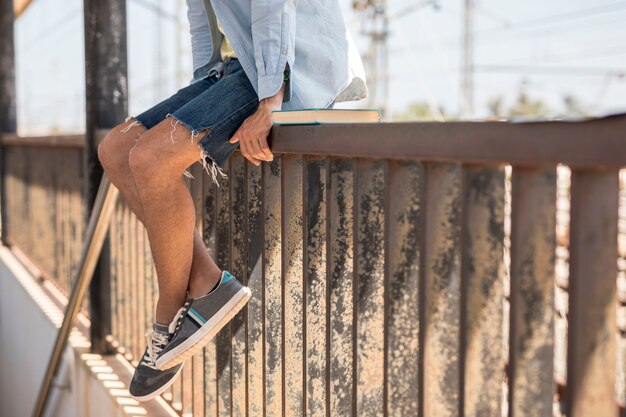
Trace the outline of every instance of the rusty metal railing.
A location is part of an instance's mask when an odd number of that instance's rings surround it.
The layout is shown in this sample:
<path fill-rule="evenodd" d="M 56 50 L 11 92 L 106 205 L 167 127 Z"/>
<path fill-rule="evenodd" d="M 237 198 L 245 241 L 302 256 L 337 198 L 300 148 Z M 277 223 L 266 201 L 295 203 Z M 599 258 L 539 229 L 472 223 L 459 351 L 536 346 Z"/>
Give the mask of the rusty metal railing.
<path fill-rule="evenodd" d="M 625 116 L 585 122 L 505 123 L 417 123 L 335 126 L 295 126 L 274 128 L 269 140 L 277 158 L 257 168 L 236 152 L 226 165 L 230 179 L 217 189 L 197 165 L 191 168 L 195 179 L 187 179 L 196 203 L 197 225 L 217 262 L 245 281 L 254 294 L 249 303 L 184 369 L 181 379 L 164 396 L 180 414 L 209 415 L 386 415 L 429 416 L 486 415 L 553 415 L 555 398 L 567 416 L 615 416 L 624 401 L 624 327 L 616 328 L 616 309 L 624 310 L 624 296 L 617 300 L 618 264 L 623 294 L 626 247 L 618 247 L 618 223 L 619 169 L 626 166 Z M 108 341 L 133 361 L 144 349 L 142 334 L 152 319 L 157 286 L 145 231 L 123 201 L 119 201 L 110 224 L 112 333 Z M 506 164 L 511 164 L 511 234 L 505 233 Z M 570 168 L 569 179 L 557 187 L 557 165 Z M 510 266 L 502 254 L 510 239 Z"/>

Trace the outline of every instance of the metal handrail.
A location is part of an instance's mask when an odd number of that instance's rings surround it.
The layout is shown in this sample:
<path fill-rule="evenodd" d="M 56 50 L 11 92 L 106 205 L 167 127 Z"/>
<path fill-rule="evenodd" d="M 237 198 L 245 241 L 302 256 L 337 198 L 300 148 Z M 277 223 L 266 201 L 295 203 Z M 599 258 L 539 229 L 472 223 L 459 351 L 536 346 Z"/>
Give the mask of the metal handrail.
<path fill-rule="evenodd" d="M 41 417 L 45 409 L 53 379 L 59 368 L 62 355 L 67 343 L 71 330 L 74 326 L 84 297 L 88 288 L 108 230 L 111 217 L 119 195 L 118 189 L 103 175 L 90 217 L 78 267 L 71 294 L 69 298 L 61 328 L 59 330 L 57 337 L 32 415 L 34 417 Z"/>

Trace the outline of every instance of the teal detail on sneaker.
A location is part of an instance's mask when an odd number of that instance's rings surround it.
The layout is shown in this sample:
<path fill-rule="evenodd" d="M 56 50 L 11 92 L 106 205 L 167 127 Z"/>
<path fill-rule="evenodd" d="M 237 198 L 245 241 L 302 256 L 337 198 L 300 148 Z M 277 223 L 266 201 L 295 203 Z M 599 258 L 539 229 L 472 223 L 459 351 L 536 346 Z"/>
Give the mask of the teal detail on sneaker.
<path fill-rule="evenodd" d="M 221 284 L 225 283 L 233 279 L 233 275 L 228 272 L 229 271 L 224 270 L 223 272 L 223 276 L 221 282 Z"/>
<path fill-rule="evenodd" d="M 208 341 L 218 333 L 244 306 L 251 296 L 251 291 L 234 276 L 227 271 L 223 271 L 219 283 L 216 288 L 208 293 L 198 297 L 189 299 L 184 318 L 181 324 L 169 343 L 160 353 L 156 361 L 157 369 L 166 370 L 178 364 L 201 351 Z"/>
<path fill-rule="evenodd" d="M 189 308 L 188 313 L 189 316 L 200 325 L 201 325 L 207 322 L 206 321 L 197 311 L 192 308 Z"/>

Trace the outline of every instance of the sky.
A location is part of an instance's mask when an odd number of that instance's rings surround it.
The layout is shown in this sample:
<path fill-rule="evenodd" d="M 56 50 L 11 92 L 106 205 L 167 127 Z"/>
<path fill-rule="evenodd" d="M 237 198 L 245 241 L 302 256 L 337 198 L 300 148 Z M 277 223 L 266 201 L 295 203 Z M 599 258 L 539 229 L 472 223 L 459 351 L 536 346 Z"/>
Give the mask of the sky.
<path fill-rule="evenodd" d="M 441 107 L 445 114 L 480 120 L 489 116 L 489 101 L 500 97 L 507 106 L 513 103 L 522 91 L 534 100 L 543 100 L 550 110 L 549 117 L 565 116 L 564 96 L 573 95 L 587 113 L 597 116 L 626 110 L 626 0 L 553 0 L 547 1 L 477 0 L 474 16 L 474 105 L 471 113 L 461 91 L 462 34 L 464 5 L 462 0 L 439 0 L 437 8 L 429 4 L 403 13 L 406 7 L 433 2 L 423 0 L 388 0 L 389 27 L 388 48 L 388 118 L 403 112 L 413 103 L 426 103 L 434 116 Z M 18 134 L 79 133 L 85 130 L 84 49 L 82 0 L 35 0 L 15 24 L 18 121 Z M 127 0 L 129 86 L 129 115 L 138 114 L 190 83 L 192 67 L 185 0 Z M 363 33 L 363 16 L 352 11 L 350 0 L 340 0 L 345 20 L 364 57 L 370 41 Z M 367 100 L 339 104 L 335 108 L 368 107 Z M 155 12 L 155 7 L 163 9 L 162 18 Z"/>

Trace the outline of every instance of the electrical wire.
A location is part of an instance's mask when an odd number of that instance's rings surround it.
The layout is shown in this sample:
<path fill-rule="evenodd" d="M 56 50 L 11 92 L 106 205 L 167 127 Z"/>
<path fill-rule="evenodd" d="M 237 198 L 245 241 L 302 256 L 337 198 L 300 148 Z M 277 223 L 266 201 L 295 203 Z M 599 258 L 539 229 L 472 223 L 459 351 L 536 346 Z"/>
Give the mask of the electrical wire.
<path fill-rule="evenodd" d="M 607 75 L 620 76 L 626 76 L 626 68 L 612 68 L 590 67 L 558 66 L 544 66 L 522 65 L 475 65 L 475 70 L 483 72 L 504 72 L 527 73 L 553 74 L 561 76 L 601 76 L 603 77 Z"/>

